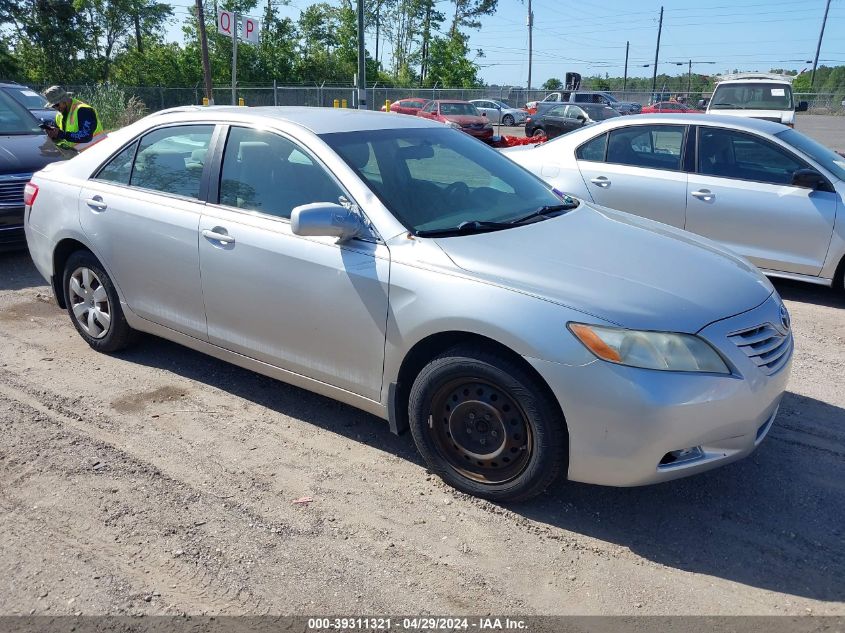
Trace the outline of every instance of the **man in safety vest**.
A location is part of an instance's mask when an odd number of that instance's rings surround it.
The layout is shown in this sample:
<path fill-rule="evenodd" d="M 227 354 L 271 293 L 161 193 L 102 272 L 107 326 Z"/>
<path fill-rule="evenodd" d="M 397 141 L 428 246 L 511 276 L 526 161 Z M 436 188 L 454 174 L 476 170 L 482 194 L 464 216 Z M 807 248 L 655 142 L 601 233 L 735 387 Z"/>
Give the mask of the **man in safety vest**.
<path fill-rule="evenodd" d="M 50 107 L 58 110 L 55 127 L 47 127 L 46 131 L 48 135 L 60 148 L 81 151 L 97 142 L 105 137 L 100 121 L 93 107 L 73 97 L 60 86 L 51 86 L 43 94 Z"/>

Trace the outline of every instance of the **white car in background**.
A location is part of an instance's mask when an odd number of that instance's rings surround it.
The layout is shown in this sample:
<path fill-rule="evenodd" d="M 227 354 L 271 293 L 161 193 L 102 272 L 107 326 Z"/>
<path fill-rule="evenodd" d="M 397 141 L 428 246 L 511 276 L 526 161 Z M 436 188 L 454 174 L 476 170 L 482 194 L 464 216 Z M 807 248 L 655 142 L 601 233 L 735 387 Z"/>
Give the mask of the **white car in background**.
<path fill-rule="evenodd" d="M 725 76 L 717 84 L 707 107 L 707 113 L 762 119 L 776 122 L 793 127 L 795 123 L 795 112 L 806 112 L 809 106 L 805 100 L 795 104 L 792 87 L 792 76 L 763 73 L 744 73 Z"/>
<path fill-rule="evenodd" d="M 662 222 L 716 240 L 753 262 L 768 275 L 806 281 L 845 290 L 845 158 L 791 128 L 769 121 L 710 115 L 656 114 L 611 119 L 570 133 L 542 145 L 502 150 L 508 157 L 566 193 L 608 207 Z"/>
<path fill-rule="evenodd" d="M 506 126 L 523 125 L 528 115 L 526 110 L 512 107 L 504 102 L 492 99 L 479 99 L 470 101 L 491 123 L 500 123 Z"/>

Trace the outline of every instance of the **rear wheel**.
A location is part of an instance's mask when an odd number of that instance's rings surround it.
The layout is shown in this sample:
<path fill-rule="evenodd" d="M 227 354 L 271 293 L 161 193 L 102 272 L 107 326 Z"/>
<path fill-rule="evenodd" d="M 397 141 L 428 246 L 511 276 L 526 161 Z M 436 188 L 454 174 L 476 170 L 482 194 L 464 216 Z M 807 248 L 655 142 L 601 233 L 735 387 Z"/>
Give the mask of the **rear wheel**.
<path fill-rule="evenodd" d="M 538 128 L 533 131 L 532 136 L 534 138 L 544 138 L 546 137 L 546 133 L 542 128 Z"/>
<path fill-rule="evenodd" d="M 502 119 L 502 124 L 506 126 L 513 126 L 515 122 L 514 118 L 511 114 L 506 114 Z"/>
<path fill-rule="evenodd" d="M 409 402 L 410 427 L 417 447 L 431 469 L 447 483 L 463 492 L 497 501 L 518 501 L 537 495 L 547 488 L 564 468 L 567 458 L 565 425 L 556 406 L 532 376 L 515 362 L 496 354 L 467 347 L 457 347 L 432 360 L 420 373 L 412 387 Z"/>
<path fill-rule="evenodd" d="M 70 256 L 65 266 L 63 287 L 68 314 L 80 335 L 93 348 L 102 352 L 113 352 L 124 348 L 131 342 L 134 332 L 127 323 L 121 308 L 119 298 L 113 284 L 98 260 L 89 251 L 78 251 Z"/>

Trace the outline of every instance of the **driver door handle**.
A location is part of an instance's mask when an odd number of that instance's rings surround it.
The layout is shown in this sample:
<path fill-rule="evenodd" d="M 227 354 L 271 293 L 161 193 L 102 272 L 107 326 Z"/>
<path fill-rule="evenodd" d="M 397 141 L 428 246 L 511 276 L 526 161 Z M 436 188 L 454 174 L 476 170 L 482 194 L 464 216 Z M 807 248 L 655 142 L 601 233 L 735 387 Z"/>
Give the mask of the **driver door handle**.
<path fill-rule="evenodd" d="M 709 190 L 705 189 L 695 191 L 691 192 L 691 195 L 696 198 L 700 199 L 704 201 L 711 201 L 715 199 L 715 194 Z"/>
<path fill-rule="evenodd" d="M 202 230 L 202 235 L 206 238 L 210 240 L 219 242 L 225 244 L 231 244 L 235 242 L 235 238 L 229 235 L 224 233 L 220 233 L 213 230 L 204 229 L 206 230 Z"/>
<path fill-rule="evenodd" d="M 607 177 L 603 176 L 598 176 L 598 177 L 591 179 L 591 183 L 597 186 L 605 188 L 611 185 L 611 181 Z"/>

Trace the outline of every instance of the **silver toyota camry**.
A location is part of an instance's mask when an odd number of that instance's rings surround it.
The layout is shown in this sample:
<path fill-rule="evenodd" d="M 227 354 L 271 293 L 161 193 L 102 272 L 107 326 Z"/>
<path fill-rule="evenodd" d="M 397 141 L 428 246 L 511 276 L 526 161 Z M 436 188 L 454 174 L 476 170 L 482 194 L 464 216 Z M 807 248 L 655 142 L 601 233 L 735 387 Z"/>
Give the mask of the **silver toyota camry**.
<path fill-rule="evenodd" d="M 697 473 L 747 456 L 768 434 L 788 379 L 793 347 L 789 315 L 770 283 L 750 264 L 713 243 L 659 223 L 593 207 L 562 195 L 491 148 L 464 134 L 419 118 L 320 108 L 187 108 L 158 113 L 119 131 L 71 161 L 38 172 L 26 189 L 26 233 L 32 257 L 79 333 L 94 350 L 109 353 L 130 344 L 136 331 L 150 333 L 360 408 L 387 420 L 393 433 L 409 429 L 428 466 L 457 489 L 495 500 L 521 500 L 541 492 L 559 478 L 616 486 L 649 484 Z"/>
<path fill-rule="evenodd" d="M 559 189 L 602 205 L 669 224 L 718 241 L 746 258 L 770 275 L 830 286 L 845 293 L 845 158 L 792 128 L 770 121 L 715 115 L 660 114 L 611 119 L 565 135 L 549 143 L 535 147 L 503 150 L 509 157 Z"/>

